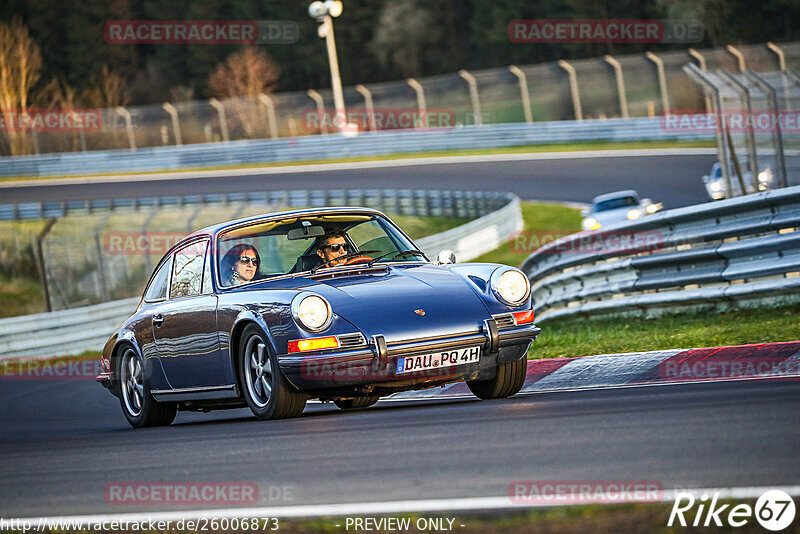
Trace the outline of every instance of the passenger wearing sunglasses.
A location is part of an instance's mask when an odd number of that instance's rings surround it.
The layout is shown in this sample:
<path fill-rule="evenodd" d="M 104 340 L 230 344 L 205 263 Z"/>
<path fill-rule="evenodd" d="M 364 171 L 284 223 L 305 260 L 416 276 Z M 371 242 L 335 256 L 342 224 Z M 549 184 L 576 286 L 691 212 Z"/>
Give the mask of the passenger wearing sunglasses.
<path fill-rule="evenodd" d="M 320 237 L 317 249 L 317 253 L 324 263 L 330 266 L 336 266 L 344 263 L 346 259 L 336 259 L 349 254 L 348 245 L 346 241 L 344 232 L 338 231 L 331 231 Z"/>
<path fill-rule="evenodd" d="M 221 263 L 221 278 L 224 285 L 239 285 L 251 281 L 256 277 L 260 263 L 260 257 L 257 251 L 252 245 L 244 244 L 239 244 L 230 249 L 225 255 Z"/>

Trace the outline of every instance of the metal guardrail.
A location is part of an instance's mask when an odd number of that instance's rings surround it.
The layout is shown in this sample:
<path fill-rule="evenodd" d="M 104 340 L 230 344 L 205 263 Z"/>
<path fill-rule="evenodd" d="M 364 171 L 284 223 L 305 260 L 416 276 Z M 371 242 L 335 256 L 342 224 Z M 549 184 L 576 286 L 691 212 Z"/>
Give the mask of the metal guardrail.
<path fill-rule="evenodd" d="M 800 186 L 667 211 L 644 217 L 639 221 L 616 224 L 597 232 L 580 232 L 551 243 L 533 253 L 523 264 L 523 269 L 532 281 L 532 299 L 540 320 L 576 315 L 608 315 L 625 314 L 655 316 L 665 312 L 713 307 L 723 309 L 760 304 L 773 304 L 800 301 Z"/>
<path fill-rule="evenodd" d="M 131 314 L 140 297 L 135 297 L 101 304 L 53 312 L 9 318 L 0 320 L 0 358 L 41 358 L 78 354 L 90 350 L 101 350 L 106 340 L 118 325 Z M 483 197 L 485 207 L 491 207 L 492 211 L 473 221 L 444 232 L 416 240 L 421 249 L 430 257 L 434 257 L 441 249 L 453 249 L 461 261 L 466 261 L 495 248 L 523 227 L 519 198 L 512 194 L 486 193 Z M 447 192 L 413 191 L 411 196 L 427 198 L 432 193 L 439 193 L 451 197 L 477 199 L 482 194 L 473 192 Z"/>
<path fill-rule="evenodd" d="M 136 211 L 160 208 L 176 208 L 205 205 L 253 205 L 277 207 L 363 206 L 401 215 L 432 216 L 445 216 L 477 218 L 508 204 L 508 194 L 495 192 L 435 190 L 389 189 L 346 189 L 316 190 L 285 190 L 154 197 L 149 196 L 128 198 L 48 202 L 0 203 L 0 220 L 40 219 L 116 211 Z"/>
<path fill-rule="evenodd" d="M 332 159 L 405 153 L 490 148 L 524 145 L 595 141 L 714 140 L 713 133 L 671 130 L 663 127 L 663 118 L 643 118 L 498 124 L 478 126 L 464 126 L 446 130 L 416 130 L 364 132 L 352 138 L 337 134 L 254 140 L 143 148 L 135 150 L 109 150 L 0 158 L 0 176 L 33 176 L 80 175 L 197 169 L 202 168 Z"/>

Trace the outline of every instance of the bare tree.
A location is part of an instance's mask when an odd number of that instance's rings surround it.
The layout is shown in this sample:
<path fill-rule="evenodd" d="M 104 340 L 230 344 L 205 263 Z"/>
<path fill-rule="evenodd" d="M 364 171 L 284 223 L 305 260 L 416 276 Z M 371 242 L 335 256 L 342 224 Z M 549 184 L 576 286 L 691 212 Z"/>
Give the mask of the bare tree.
<path fill-rule="evenodd" d="M 228 98 L 233 97 L 247 97 L 235 100 L 228 104 L 239 119 L 247 136 L 266 135 L 264 111 L 256 99 L 262 93 L 267 94 L 273 92 L 277 86 L 280 70 L 267 53 L 251 47 L 246 47 L 229 56 L 209 77 L 208 84 L 212 96 Z"/>
<path fill-rule="evenodd" d="M 83 99 L 90 107 L 107 108 L 114 108 L 118 106 L 124 106 L 129 102 L 125 90 L 125 79 L 119 74 L 111 70 L 108 66 L 104 65 L 101 70 L 100 74 L 96 79 L 94 85 L 84 90 L 83 95 Z"/>
<path fill-rule="evenodd" d="M 27 28 L 18 19 L 9 23 L 0 22 L 0 112 L 4 120 L 5 128 L 0 128 L 0 134 L 5 133 L 10 154 L 17 155 L 29 152 L 30 142 L 25 128 L 18 128 L 19 124 L 14 125 L 15 116 L 28 111 L 32 88 L 39 79 L 42 62 L 39 49 L 30 36 Z"/>

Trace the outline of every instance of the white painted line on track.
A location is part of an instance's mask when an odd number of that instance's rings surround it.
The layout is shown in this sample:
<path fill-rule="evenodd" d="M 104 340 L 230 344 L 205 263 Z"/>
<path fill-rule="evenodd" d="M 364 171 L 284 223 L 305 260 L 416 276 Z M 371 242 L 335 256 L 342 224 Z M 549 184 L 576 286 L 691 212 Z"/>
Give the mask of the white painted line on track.
<path fill-rule="evenodd" d="M 666 149 L 634 149 L 501 154 L 488 155 L 444 156 L 411 158 L 371 161 L 294 165 L 199 171 L 188 171 L 108 176 L 20 180 L 0 182 L 0 189 L 23 187 L 38 187 L 60 185 L 74 185 L 138 182 L 147 181 L 237 177 L 245 176 L 308 173 L 348 170 L 401 167 L 429 165 L 481 163 L 513 161 L 556 160 L 633 157 L 713 155 L 717 153 L 715 148 L 668 148 Z"/>
<path fill-rule="evenodd" d="M 18 520 L 38 524 L 59 522 L 83 525 L 114 521 L 120 522 L 197 520 L 204 519 L 268 517 L 275 518 L 301 518 L 377 514 L 394 514 L 416 512 L 465 512 L 556 507 L 573 505 L 577 503 L 514 503 L 509 495 L 492 497 L 457 498 L 352 503 L 216 509 L 160 512 L 149 512 L 22 518 Z M 767 491 L 778 489 L 792 496 L 800 496 L 800 486 L 764 486 L 758 487 L 708 488 L 685 488 L 664 490 L 660 501 L 648 501 L 648 503 L 661 502 L 673 502 L 679 493 L 689 493 L 695 496 L 719 494 L 719 499 L 755 499 Z M 613 504 L 643 502 L 632 499 L 621 499 Z"/>

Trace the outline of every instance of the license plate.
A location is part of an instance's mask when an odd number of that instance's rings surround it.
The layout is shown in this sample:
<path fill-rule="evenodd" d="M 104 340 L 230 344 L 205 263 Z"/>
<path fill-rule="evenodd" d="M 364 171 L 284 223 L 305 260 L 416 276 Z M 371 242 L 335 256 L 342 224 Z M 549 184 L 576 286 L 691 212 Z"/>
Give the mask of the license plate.
<path fill-rule="evenodd" d="M 397 358 L 397 366 L 396 375 L 431 369 L 435 369 L 478 362 L 480 358 L 480 347 L 469 347 L 461 349 L 409 356 Z"/>

